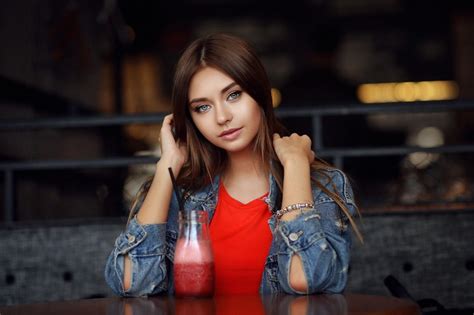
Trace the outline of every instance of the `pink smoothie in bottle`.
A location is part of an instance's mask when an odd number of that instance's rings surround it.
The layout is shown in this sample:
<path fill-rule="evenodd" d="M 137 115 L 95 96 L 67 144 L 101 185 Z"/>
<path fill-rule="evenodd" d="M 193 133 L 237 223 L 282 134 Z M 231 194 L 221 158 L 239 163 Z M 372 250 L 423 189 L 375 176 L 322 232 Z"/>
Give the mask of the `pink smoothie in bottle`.
<path fill-rule="evenodd" d="M 180 215 L 180 231 L 175 251 L 173 272 L 174 276 L 175 294 L 179 296 L 212 296 L 214 291 L 214 262 L 208 229 L 207 212 L 203 211 L 193 210 Z"/>

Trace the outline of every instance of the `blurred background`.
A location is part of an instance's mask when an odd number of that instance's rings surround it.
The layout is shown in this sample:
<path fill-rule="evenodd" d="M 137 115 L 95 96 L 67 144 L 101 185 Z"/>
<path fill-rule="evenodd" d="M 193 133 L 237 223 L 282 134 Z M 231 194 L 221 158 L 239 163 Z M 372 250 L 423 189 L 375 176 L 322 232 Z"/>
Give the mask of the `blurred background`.
<path fill-rule="evenodd" d="M 125 222 L 129 206 L 141 183 L 153 173 L 154 163 L 159 156 L 158 134 L 162 117 L 171 110 L 170 95 L 173 70 L 181 51 L 196 37 L 217 32 L 227 32 L 245 38 L 257 48 L 271 80 L 275 107 L 279 116 L 290 131 L 312 135 L 316 154 L 345 171 L 351 179 L 363 219 L 362 229 L 366 239 L 366 245 L 355 244 L 348 290 L 361 293 L 389 294 L 383 283 L 384 276 L 393 274 L 402 281 L 416 299 L 434 298 L 450 308 L 473 307 L 474 252 L 469 242 L 473 237 L 474 176 L 472 166 L 474 147 L 474 5 L 473 1 L 379 0 L 216 1 L 206 0 L 171 2 L 146 0 L 130 1 L 19 0 L 2 3 L 0 9 L 0 202 L 0 305 L 111 295 L 101 277 L 105 260 Z"/>

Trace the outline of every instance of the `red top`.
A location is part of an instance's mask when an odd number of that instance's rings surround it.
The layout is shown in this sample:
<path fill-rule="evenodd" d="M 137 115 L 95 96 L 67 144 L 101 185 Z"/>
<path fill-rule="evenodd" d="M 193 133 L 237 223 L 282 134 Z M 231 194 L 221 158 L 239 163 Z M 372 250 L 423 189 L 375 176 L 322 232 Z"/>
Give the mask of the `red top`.
<path fill-rule="evenodd" d="M 210 232 L 215 263 L 216 280 L 215 285 L 215 295 L 240 294 L 253 294 L 258 293 L 266 258 L 269 252 L 272 239 L 272 235 L 268 223 L 271 216 L 268 206 L 263 200 L 268 194 L 244 204 L 230 196 L 221 182 L 219 190 L 217 206 L 210 227 Z"/>

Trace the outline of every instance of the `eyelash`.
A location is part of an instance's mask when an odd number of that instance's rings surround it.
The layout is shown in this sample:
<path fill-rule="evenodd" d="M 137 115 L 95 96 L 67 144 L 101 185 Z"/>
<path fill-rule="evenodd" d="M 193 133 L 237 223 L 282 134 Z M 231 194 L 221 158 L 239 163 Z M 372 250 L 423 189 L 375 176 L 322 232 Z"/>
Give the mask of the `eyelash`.
<path fill-rule="evenodd" d="M 198 113 L 206 112 L 204 111 L 206 110 L 202 110 L 202 108 L 207 106 L 208 107 L 210 106 L 206 104 L 203 105 L 199 105 L 193 108 L 194 111 Z"/>
<path fill-rule="evenodd" d="M 227 98 L 228 100 L 233 101 L 237 99 L 241 96 L 242 92 L 243 91 L 237 90 L 232 92 L 227 96 Z M 204 104 L 203 105 L 199 105 L 193 108 L 193 112 L 194 111 L 198 113 L 202 113 L 206 111 L 207 110 L 203 110 L 203 107 L 208 107 L 211 105 Z"/>
<path fill-rule="evenodd" d="M 243 93 L 239 90 L 237 90 L 232 92 L 228 95 L 227 99 L 228 99 L 233 95 L 237 95 L 231 100 L 234 100 L 238 98 Z"/>

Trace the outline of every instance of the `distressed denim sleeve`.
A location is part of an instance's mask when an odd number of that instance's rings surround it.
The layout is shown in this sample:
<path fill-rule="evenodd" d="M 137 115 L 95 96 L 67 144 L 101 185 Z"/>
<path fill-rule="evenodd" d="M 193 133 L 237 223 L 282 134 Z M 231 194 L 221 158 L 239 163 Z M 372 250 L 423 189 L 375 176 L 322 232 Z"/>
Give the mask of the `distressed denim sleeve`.
<path fill-rule="evenodd" d="M 351 236 L 348 227 L 350 225 L 347 218 L 339 207 L 329 196 L 317 189 L 313 189 L 314 209 L 305 211 L 292 221 L 281 221 L 276 224 L 276 229 L 274 236 L 278 246 L 279 281 L 284 291 L 291 294 L 334 293 L 339 293 L 343 291 L 347 282 L 347 275 L 350 258 Z M 300 255 L 308 285 L 308 292 L 298 292 L 291 287 L 289 279 L 290 262 L 293 255 Z M 340 171 L 336 170 L 330 172 L 332 180 L 339 193 L 352 215 L 357 211 L 352 196 L 352 190 L 344 174 Z M 333 187 L 329 183 L 328 188 Z"/>
<path fill-rule="evenodd" d="M 123 296 L 142 296 L 154 294 L 167 290 L 167 269 L 165 260 L 166 248 L 166 224 L 140 225 L 134 217 L 129 223 L 125 231 L 120 234 L 116 240 L 115 247 L 108 258 L 105 269 L 105 278 L 107 283 L 111 288 L 115 294 Z M 124 257 L 128 254 L 132 262 L 132 271 L 131 286 L 128 290 L 124 290 L 123 282 L 124 274 Z"/>

